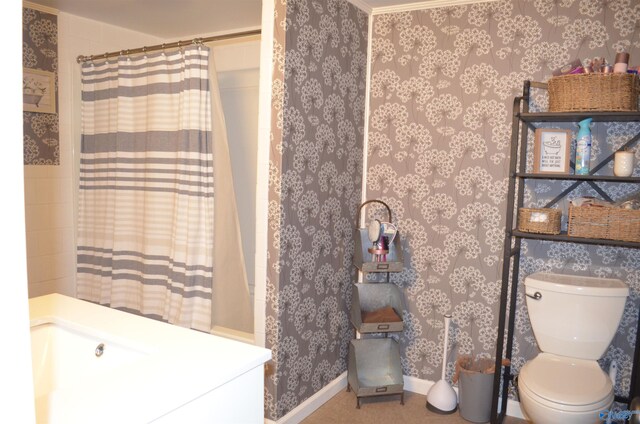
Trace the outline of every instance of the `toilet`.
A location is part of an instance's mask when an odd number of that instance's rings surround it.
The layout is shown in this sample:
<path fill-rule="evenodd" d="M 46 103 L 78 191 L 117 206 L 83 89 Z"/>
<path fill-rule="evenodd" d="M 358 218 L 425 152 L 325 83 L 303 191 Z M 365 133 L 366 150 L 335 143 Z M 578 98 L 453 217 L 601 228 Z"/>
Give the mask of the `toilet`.
<path fill-rule="evenodd" d="M 567 424 L 600 423 L 600 412 L 608 410 L 614 401 L 613 385 L 608 374 L 603 371 L 597 362 L 605 353 L 615 334 L 622 316 L 629 289 L 622 280 L 546 273 L 535 273 L 525 278 L 526 303 L 532 328 L 541 353 L 522 367 L 517 380 L 520 404 L 526 419 L 537 424 Z"/>

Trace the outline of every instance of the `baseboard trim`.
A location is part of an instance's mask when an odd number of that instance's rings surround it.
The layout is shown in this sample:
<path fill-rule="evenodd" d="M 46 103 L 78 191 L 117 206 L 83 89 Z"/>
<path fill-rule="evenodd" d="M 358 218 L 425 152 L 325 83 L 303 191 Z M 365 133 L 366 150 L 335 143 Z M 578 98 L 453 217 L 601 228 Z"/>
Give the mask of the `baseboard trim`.
<path fill-rule="evenodd" d="M 526 418 L 523 413 L 519 402 L 520 401 L 508 400 L 507 405 L 507 409 L 506 413 L 508 417 L 509 416 L 525 420 Z"/>
<path fill-rule="evenodd" d="M 436 382 L 429 380 L 420 379 L 415 377 L 407 376 L 403 376 L 404 385 L 404 389 L 411 392 L 423 395 L 427 395 L 430 389 Z M 458 389 L 454 386 L 453 388 L 456 393 L 458 393 Z"/>
<path fill-rule="evenodd" d="M 346 389 L 347 385 L 347 372 L 345 371 L 338 377 L 332 381 L 319 391 L 299 405 L 283 417 L 276 421 L 265 418 L 264 424 L 297 424 L 310 415 L 339 392 Z M 409 376 L 403 376 L 404 390 L 426 396 L 430 389 L 436 382 L 427 380 Z M 516 418 L 525 419 L 518 401 L 508 400 L 506 415 Z M 454 386 L 454 390 L 458 394 L 458 389 Z"/>
<path fill-rule="evenodd" d="M 317 410 L 321 406 L 342 390 L 345 390 L 347 386 L 347 370 L 339 376 L 313 395 L 307 399 L 283 417 L 276 421 L 265 419 L 265 424 L 297 424 Z"/>
<path fill-rule="evenodd" d="M 435 383 L 434 381 L 426 380 L 408 376 L 403 376 L 404 384 L 404 389 L 408 391 L 426 396 L 431 388 Z M 525 419 L 519 402 L 514 400 L 509 399 L 507 403 L 507 408 L 506 415 L 514 418 Z M 455 385 L 453 388 L 456 393 L 458 393 L 458 389 Z M 501 398 L 499 401 L 498 408 L 500 408 L 501 402 Z"/>

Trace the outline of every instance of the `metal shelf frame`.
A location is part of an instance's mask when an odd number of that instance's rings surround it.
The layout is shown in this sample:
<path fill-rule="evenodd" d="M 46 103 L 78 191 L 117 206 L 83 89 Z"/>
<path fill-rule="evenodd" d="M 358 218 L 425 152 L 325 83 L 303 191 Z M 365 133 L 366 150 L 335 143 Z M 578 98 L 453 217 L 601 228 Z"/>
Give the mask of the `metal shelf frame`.
<path fill-rule="evenodd" d="M 532 88 L 547 89 L 547 84 L 531 81 L 525 81 L 523 87 L 523 95 L 515 98 L 513 103 L 512 128 L 505 234 L 503 249 L 502 281 L 498 322 L 498 335 L 493 389 L 491 423 L 496 424 L 502 423 L 506 415 L 509 388 L 513 381 L 510 366 L 502 366 L 503 359 L 511 360 L 513 351 L 514 325 L 519 276 L 519 268 L 522 239 L 529 239 L 635 248 L 640 248 L 640 243 L 598 239 L 571 237 L 564 233 L 557 235 L 526 233 L 514 229 L 514 220 L 517 209 L 523 206 L 524 196 L 524 184 L 527 179 L 567 180 L 574 182 L 543 207 L 550 207 L 565 197 L 583 183 L 588 184 L 607 200 L 609 197 L 597 182 L 640 183 L 640 177 L 620 177 L 594 175 L 601 169 L 614 159 L 614 152 L 592 168 L 589 175 L 532 174 L 526 172 L 527 148 L 528 132 L 536 129 L 536 124 L 543 123 L 578 122 L 586 118 L 592 118 L 594 122 L 640 122 L 640 112 L 622 112 L 534 113 L 529 112 L 529 101 Z M 640 381 L 635 364 L 640 364 L 640 336 L 636 341 L 629 397 L 616 396 L 615 401 L 629 404 L 634 397 L 640 394 Z M 622 150 L 640 141 L 639 132 L 618 149 Z"/>

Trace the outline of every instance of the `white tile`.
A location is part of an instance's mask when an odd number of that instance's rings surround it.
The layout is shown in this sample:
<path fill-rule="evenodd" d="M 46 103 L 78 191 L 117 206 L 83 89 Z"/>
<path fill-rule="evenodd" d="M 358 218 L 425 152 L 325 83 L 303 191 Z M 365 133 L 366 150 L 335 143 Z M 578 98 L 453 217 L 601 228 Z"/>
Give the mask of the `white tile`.
<path fill-rule="evenodd" d="M 56 291 L 56 281 L 52 280 L 44 281 L 39 282 L 29 283 L 28 288 L 29 298 L 33 298 L 57 292 Z"/>
<path fill-rule="evenodd" d="M 47 229 L 40 231 L 36 232 L 37 236 L 38 249 L 37 250 L 38 254 L 43 255 L 50 255 L 59 254 L 63 253 L 63 236 L 64 230 L 60 229 Z"/>
<path fill-rule="evenodd" d="M 39 248 L 40 244 L 38 241 L 38 231 L 26 231 L 26 243 L 27 257 L 36 257 L 41 255 Z"/>
<path fill-rule="evenodd" d="M 39 256 L 27 258 L 27 270 L 28 280 L 29 284 L 41 282 L 45 280 L 46 271 L 49 265 L 49 256 Z"/>
<path fill-rule="evenodd" d="M 58 279 L 68 277 L 75 272 L 75 256 L 69 253 L 58 254 L 47 256 L 50 266 L 45 275 L 45 279 Z"/>
<path fill-rule="evenodd" d="M 24 195 L 25 205 L 35 204 L 37 201 L 37 195 L 38 179 L 32 178 L 25 178 L 24 183 Z"/>
<path fill-rule="evenodd" d="M 50 228 L 62 229 L 63 228 L 72 228 L 74 223 L 73 218 L 73 212 L 70 204 L 50 204 L 48 210 L 49 213 L 48 220 Z"/>
<path fill-rule="evenodd" d="M 76 254 L 76 247 L 74 227 L 62 230 L 60 235 L 62 244 L 61 252 L 65 252 L 69 253 Z"/>
<path fill-rule="evenodd" d="M 54 280 L 53 283 L 55 288 L 55 292 L 72 297 L 76 297 L 75 274 L 74 275 Z"/>

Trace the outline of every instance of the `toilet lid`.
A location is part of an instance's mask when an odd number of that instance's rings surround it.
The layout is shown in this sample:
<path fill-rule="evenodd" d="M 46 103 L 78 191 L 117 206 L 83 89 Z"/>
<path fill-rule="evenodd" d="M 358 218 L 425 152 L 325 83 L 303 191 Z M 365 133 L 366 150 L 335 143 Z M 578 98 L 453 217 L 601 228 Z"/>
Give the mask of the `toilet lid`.
<path fill-rule="evenodd" d="M 585 405 L 599 402 L 611 395 L 613 387 L 609 377 L 600 367 L 596 361 L 586 360 L 564 357 L 546 353 L 541 353 L 534 359 L 526 363 L 521 370 L 517 383 L 526 385 L 528 390 L 540 397 L 555 403 L 567 405 Z"/>

